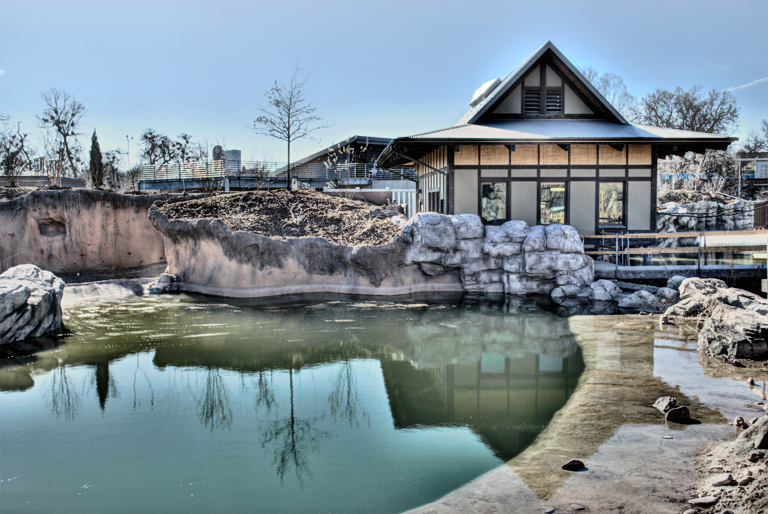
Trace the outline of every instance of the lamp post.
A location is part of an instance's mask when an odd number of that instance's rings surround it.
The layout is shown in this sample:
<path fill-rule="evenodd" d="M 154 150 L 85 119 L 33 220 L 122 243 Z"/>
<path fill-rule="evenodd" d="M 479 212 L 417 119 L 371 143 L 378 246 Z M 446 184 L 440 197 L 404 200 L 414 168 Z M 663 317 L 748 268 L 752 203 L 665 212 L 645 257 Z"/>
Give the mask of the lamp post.
<path fill-rule="evenodd" d="M 128 166 L 129 170 L 130 168 L 130 139 L 134 139 L 131 136 L 129 140 L 129 135 L 126 135 L 127 147 L 127 154 Z"/>

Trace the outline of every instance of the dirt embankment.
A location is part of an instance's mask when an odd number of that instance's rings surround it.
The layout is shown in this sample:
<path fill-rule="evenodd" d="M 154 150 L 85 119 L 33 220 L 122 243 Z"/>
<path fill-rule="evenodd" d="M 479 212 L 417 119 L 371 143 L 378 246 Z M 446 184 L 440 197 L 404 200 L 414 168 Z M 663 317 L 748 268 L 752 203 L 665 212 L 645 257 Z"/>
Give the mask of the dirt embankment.
<path fill-rule="evenodd" d="M 252 192 L 228 194 L 165 204 L 160 210 L 170 219 L 195 219 L 218 218 L 235 231 L 245 231 L 281 240 L 289 238 L 320 237 L 334 243 L 350 246 L 381 245 L 389 243 L 401 230 L 381 211 L 365 203 L 306 190 L 267 190 Z"/>

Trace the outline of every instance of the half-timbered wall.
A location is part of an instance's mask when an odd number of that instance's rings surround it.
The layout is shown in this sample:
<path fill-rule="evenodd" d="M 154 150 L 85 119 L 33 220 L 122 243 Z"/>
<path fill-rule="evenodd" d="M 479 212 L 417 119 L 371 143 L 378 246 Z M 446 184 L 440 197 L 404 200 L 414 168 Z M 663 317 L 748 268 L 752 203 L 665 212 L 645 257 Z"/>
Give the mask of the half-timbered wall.
<path fill-rule="evenodd" d="M 446 146 L 441 146 L 422 157 L 416 165 L 418 177 L 418 189 L 422 191 L 417 200 L 419 212 L 433 212 L 448 213 L 448 169 L 448 150 Z"/>
<path fill-rule="evenodd" d="M 643 231 L 654 230 L 656 213 L 656 159 L 652 145 L 592 144 L 540 144 L 490 145 L 463 144 L 440 148 L 431 154 L 439 164 L 450 163 L 449 186 L 451 193 L 448 212 L 482 214 L 483 205 L 481 195 L 483 184 L 495 184 L 507 190 L 506 207 L 507 219 L 521 219 L 532 225 L 539 224 L 542 219 L 542 185 L 565 191 L 564 223 L 572 225 L 582 234 L 593 234 L 604 231 Z M 615 214 L 613 218 L 606 216 L 607 210 Z M 621 221 L 615 221 L 620 215 Z"/>

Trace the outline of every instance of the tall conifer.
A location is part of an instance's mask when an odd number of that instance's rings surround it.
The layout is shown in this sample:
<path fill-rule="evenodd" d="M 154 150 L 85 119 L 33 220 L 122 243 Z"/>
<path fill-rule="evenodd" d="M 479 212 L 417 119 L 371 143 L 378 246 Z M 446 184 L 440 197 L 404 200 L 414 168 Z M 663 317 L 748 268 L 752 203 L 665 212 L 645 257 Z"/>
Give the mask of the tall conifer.
<path fill-rule="evenodd" d="M 104 173 L 102 155 L 95 128 L 92 137 L 92 143 L 90 153 L 90 158 L 89 175 L 91 183 L 91 187 L 96 188 L 101 188 L 103 185 Z"/>

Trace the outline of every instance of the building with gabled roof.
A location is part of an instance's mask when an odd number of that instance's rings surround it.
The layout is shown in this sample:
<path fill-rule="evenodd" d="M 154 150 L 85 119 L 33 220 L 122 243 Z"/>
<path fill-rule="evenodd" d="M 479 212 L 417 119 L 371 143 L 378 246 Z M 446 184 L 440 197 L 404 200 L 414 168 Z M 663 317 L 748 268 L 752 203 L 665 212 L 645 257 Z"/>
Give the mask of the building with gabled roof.
<path fill-rule="evenodd" d="M 379 157 L 377 166 L 386 168 L 414 163 L 418 171 L 419 210 L 450 214 L 471 213 L 480 215 L 486 224 L 500 224 L 513 219 L 525 220 L 529 225 L 561 223 L 570 224 L 584 235 L 608 231 L 654 231 L 656 226 L 657 159 L 690 151 L 702 153 L 707 149 L 724 150 L 737 139 L 729 136 L 650 127 L 631 124 L 613 107 L 551 42 L 547 42 L 503 78 L 487 82 L 475 92 L 468 111 L 454 126 L 392 140 Z"/>

